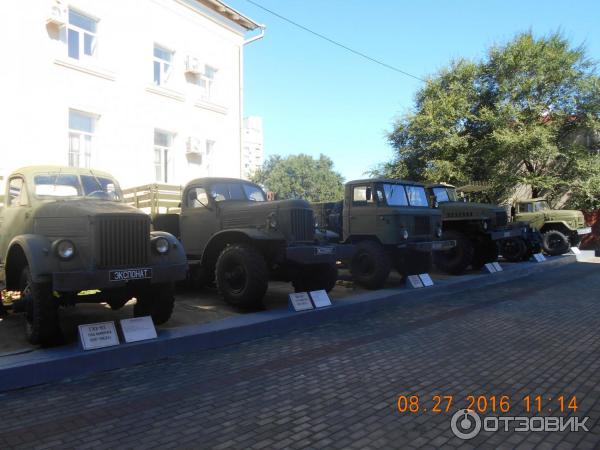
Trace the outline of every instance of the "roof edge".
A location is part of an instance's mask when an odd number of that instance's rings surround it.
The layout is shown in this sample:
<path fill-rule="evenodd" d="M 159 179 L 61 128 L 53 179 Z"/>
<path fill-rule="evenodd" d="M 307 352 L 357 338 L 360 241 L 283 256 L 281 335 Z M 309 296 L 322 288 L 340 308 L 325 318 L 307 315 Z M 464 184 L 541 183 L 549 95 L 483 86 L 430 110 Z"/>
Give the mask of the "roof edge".
<path fill-rule="evenodd" d="M 220 0 L 195 0 L 195 1 L 225 17 L 225 18 L 230 20 L 249 31 L 264 27 L 264 26 L 256 22 Z"/>

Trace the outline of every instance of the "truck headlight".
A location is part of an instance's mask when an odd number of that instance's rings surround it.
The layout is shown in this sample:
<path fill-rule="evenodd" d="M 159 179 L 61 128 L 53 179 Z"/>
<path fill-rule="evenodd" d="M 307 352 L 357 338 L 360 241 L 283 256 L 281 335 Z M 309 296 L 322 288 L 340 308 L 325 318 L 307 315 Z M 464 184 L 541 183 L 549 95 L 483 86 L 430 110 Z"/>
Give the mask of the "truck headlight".
<path fill-rule="evenodd" d="M 403 239 L 408 239 L 409 235 L 409 234 L 408 230 L 404 229 L 406 230 L 403 230 L 403 234 L 402 235 Z"/>
<path fill-rule="evenodd" d="M 75 248 L 73 242 L 66 240 L 59 240 L 55 245 L 55 250 L 56 254 L 60 259 L 67 260 L 71 259 L 75 253 Z"/>
<path fill-rule="evenodd" d="M 482 226 L 484 230 L 487 230 L 488 229 L 488 225 L 487 221 L 483 221 Z"/>
<path fill-rule="evenodd" d="M 278 221 L 276 215 L 273 213 L 272 213 L 268 216 L 267 221 L 268 228 L 275 230 L 278 226 Z"/>
<path fill-rule="evenodd" d="M 153 243 L 155 251 L 159 254 L 163 255 L 168 253 L 169 251 L 169 243 L 167 239 L 163 237 L 159 237 L 155 239 L 154 239 Z"/>
<path fill-rule="evenodd" d="M 442 236 L 442 227 L 438 225 L 436 228 L 435 234 L 437 238 L 441 238 Z"/>

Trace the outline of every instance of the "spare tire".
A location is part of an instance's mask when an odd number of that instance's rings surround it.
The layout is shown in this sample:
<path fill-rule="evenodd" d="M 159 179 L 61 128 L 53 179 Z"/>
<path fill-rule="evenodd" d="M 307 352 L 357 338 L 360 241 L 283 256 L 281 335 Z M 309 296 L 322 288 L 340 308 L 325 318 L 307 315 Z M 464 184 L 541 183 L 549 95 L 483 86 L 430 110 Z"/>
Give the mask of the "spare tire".
<path fill-rule="evenodd" d="M 570 245 L 569 238 L 563 233 L 557 230 L 550 230 L 543 233 L 542 246 L 545 253 L 552 256 L 561 255 L 569 251 Z"/>

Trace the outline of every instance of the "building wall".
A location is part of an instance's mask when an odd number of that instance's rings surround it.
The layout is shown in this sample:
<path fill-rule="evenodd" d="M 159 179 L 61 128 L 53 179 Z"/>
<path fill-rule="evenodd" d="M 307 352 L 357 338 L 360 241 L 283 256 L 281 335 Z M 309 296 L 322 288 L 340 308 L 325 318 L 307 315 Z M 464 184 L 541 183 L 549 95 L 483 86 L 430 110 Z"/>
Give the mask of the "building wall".
<path fill-rule="evenodd" d="M 155 182 L 154 130 L 158 129 L 173 133 L 168 184 L 183 184 L 192 178 L 206 175 L 240 177 L 241 173 L 241 113 L 243 28 L 192 0 L 71 0 L 67 6 L 97 19 L 97 47 L 93 57 L 79 60 L 68 57 L 66 28 L 46 23 L 53 2 L 49 0 L 8 0 L 3 3 L 3 16 L 12 18 L 5 21 L 0 37 L 10 70 L 0 70 L 0 84 L 4 93 L 0 106 L 0 135 L 5 137 L 4 145 L 0 147 L 0 177 L 21 166 L 36 164 L 67 164 L 69 160 L 69 110 L 77 110 L 94 115 L 97 120 L 93 138 L 91 167 L 112 172 L 124 187 Z M 206 63 L 216 69 L 213 95 L 206 99 L 195 77 L 185 73 L 185 60 L 188 55 L 197 57 L 203 68 Z M 156 86 L 153 80 L 153 50 L 156 43 L 173 51 L 172 68 L 166 85 Z M 186 143 L 191 136 L 200 152 L 205 149 L 207 140 L 214 142 L 211 155 L 186 156 Z"/>
<path fill-rule="evenodd" d="M 261 117 L 255 116 L 250 116 L 243 119 L 242 160 L 242 177 L 248 179 L 256 170 L 262 166 L 264 159 L 264 151 L 263 122 Z"/>

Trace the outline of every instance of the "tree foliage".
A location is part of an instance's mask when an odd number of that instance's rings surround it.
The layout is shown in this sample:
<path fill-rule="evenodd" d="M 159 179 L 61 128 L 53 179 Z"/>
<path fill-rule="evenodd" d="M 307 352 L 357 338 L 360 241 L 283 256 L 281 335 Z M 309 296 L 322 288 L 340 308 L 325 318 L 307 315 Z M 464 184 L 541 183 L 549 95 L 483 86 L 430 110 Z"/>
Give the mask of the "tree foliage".
<path fill-rule="evenodd" d="M 594 190 L 589 177 L 592 167 L 599 167 L 598 156 L 591 151 L 589 143 L 577 138 L 584 131 L 596 136 L 600 127 L 600 84 L 594 63 L 587 58 L 583 47 L 573 47 L 558 33 L 536 39 L 531 32 L 521 34 L 507 44 L 490 48 L 482 61 L 474 62 L 462 59 L 455 61 L 429 80 L 416 96 L 414 110 L 398 120 L 388 138 L 396 153 L 395 160 L 380 167 L 379 171 L 385 174 L 429 181 L 445 181 L 457 184 L 472 180 L 492 182 L 491 196 L 497 200 L 506 198 L 517 185 L 529 185 L 533 196 L 547 195 L 552 201 L 570 191 L 578 202 L 587 197 L 587 204 L 600 202 L 600 188 Z"/>
<path fill-rule="evenodd" d="M 307 154 L 300 154 L 284 157 L 277 155 L 272 155 L 252 177 L 252 181 L 263 185 L 267 190 L 275 193 L 278 199 L 291 199 L 302 198 L 312 202 L 340 200 L 343 196 L 343 179 L 340 174 L 333 170 L 333 161 L 328 157 L 321 154 L 317 160 Z"/>

